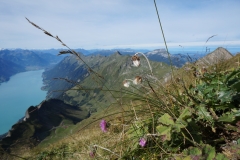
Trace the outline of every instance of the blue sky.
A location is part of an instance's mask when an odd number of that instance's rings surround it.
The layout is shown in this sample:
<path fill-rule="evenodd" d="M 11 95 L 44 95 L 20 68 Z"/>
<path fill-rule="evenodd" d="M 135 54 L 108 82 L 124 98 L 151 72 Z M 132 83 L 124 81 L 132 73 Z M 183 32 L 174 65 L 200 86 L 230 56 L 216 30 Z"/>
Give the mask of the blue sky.
<path fill-rule="evenodd" d="M 25 17 L 51 33 L 59 36 L 61 40 L 73 48 L 95 49 L 96 48 L 108 49 L 115 48 L 141 48 L 152 49 L 164 47 L 163 40 L 156 13 L 153 0 L 0 0 L 0 48 L 19 48 L 30 49 L 63 48 L 60 43 L 52 38 L 47 36 L 27 22 Z M 201 46 L 220 46 L 224 47 L 233 46 L 240 46 L 240 22 L 239 18 L 240 12 L 240 0 L 156 0 L 166 40 L 169 47 L 179 47 L 179 45 L 186 47 Z M 209 40 L 205 45 L 206 40 L 213 35 L 217 35 Z"/>

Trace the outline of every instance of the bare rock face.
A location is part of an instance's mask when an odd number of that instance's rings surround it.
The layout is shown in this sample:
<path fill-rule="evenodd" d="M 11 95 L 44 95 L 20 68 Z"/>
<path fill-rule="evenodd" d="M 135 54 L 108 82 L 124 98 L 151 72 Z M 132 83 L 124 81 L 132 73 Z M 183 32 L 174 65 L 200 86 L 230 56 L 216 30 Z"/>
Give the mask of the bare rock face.
<path fill-rule="evenodd" d="M 211 65 L 216 64 L 220 62 L 224 61 L 233 57 L 233 55 L 227 50 L 224 48 L 220 47 L 218 48 L 204 57 L 200 59 L 195 63 L 198 65 Z"/>

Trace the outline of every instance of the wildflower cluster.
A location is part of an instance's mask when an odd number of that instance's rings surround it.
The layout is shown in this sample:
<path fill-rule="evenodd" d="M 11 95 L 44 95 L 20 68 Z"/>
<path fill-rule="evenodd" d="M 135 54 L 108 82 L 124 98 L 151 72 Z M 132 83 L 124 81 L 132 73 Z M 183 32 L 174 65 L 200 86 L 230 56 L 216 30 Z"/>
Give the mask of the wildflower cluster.
<path fill-rule="evenodd" d="M 141 63 L 140 58 L 138 55 L 138 54 L 142 54 L 144 56 L 148 63 L 151 74 L 152 74 L 152 68 L 147 57 L 142 53 L 141 52 L 137 52 L 136 54 L 131 57 L 132 62 L 133 66 L 138 67 L 139 67 Z M 123 86 L 127 88 L 130 87 L 131 82 L 136 85 L 138 85 L 142 83 L 143 79 L 141 76 L 137 76 L 133 79 L 125 79 L 123 82 Z"/>

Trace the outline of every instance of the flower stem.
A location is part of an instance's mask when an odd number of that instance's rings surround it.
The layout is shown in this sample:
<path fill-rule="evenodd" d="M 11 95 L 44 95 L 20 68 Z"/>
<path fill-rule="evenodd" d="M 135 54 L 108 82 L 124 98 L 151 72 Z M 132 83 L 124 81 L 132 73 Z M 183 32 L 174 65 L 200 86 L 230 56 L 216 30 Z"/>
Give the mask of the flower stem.
<path fill-rule="evenodd" d="M 145 58 L 147 61 L 152 75 L 153 75 L 152 68 L 148 59 L 143 53 L 139 52 L 138 52 L 134 55 L 141 54 L 145 57 Z"/>
<path fill-rule="evenodd" d="M 112 151 L 108 149 L 98 145 L 94 145 L 94 147 L 97 147 L 112 153 L 120 157 L 119 155 Z"/>

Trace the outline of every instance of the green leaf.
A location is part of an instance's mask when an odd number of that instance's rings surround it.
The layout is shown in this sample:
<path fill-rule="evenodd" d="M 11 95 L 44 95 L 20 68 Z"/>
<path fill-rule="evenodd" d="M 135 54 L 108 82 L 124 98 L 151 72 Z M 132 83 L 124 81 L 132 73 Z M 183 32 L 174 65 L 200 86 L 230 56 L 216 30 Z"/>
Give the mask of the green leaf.
<path fill-rule="evenodd" d="M 232 71 L 232 73 L 228 76 L 226 78 L 225 83 L 227 83 L 232 77 L 237 76 L 238 76 L 239 73 L 240 75 L 240 70 L 236 70 Z"/>
<path fill-rule="evenodd" d="M 188 154 L 191 155 L 201 155 L 202 153 L 203 152 L 199 149 L 195 147 L 192 147 L 188 149 Z"/>
<path fill-rule="evenodd" d="M 221 122 L 233 122 L 235 120 L 235 116 L 232 114 L 223 114 L 222 116 L 218 118 L 218 121 Z"/>
<path fill-rule="evenodd" d="M 207 145 L 205 147 L 204 145 L 203 152 L 203 156 L 207 157 L 206 158 L 206 160 L 213 160 L 213 158 L 214 158 L 216 153 L 215 152 L 215 148 L 211 147 L 213 146 Z"/>
<path fill-rule="evenodd" d="M 191 156 L 187 156 L 188 157 L 185 157 L 181 160 L 192 160 Z"/>
<path fill-rule="evenodd" d="M 210 122 L 213 122 L 213 119 L 209 112 L 207 111 L 204 105 L 202 105 L 198 107 L 197 110 L 198 119 L 204 119 Z"/>
<path fill-rule="evenodd" d="M 180 132 L 181 130 L 181 128 L 183 128 L 187 127 L 188 123 L 187 122 L 183 120 L 177 119 L 176 123 L 172 126 L 172 129 L 177 132 Z"/>
<path fill-rule="evenodd" d="M 239 92 L 240 92 L 240 80 L 237 81 L 229 87 L 231 87 L 231 88 Z"/>
<path fill-rule="evenodd" d="M 228 159 L 224 154 L 220 153 L 218 153 L 215 158 L 215 160 L 228 160 Z"/>
<path fill-rule="evenodd" d="M 232 109 L 232 111 L 235 117 L 236 115 L 236 117 L 240 116 L 240 110 L 234 109 Z"/>
<path fill-rule="evenodd" d="M 186 107 L 182 112 L 178 119 L 183 119 L 183 120 L 188 118 L 193 114 L 190 112 L 190 108 L 188 107 Z"/>
<path fill-rule="evenodd" d="M 240 145 L 240 138 L 237 140 L 237 144 Z"/>
<path fill-rule="evenodd" d="M 169 141 L 170 139 L 171 141 L 171 128 L 173 127 L 169 126 L 165 126 L 159 125 L 161 126 L 157 126 L 156 129 L 160 136 L 161 135 L 166 137 L 164 139 Z"/>
<path fill-rule="evenodd" d="M 219 92 L 219 95 L 217 99 L 221 101 L 221 103 L 230 102 L 231 102 L 232 98 L 232 97 L 235 93 L 235 91 L 231 90 L 227 91 L 223 91 Z"/>
<path fill-rule="evenodd" d="M 159 122 L 166 125 L 173 125 L 174 123 L 173 118 L 167 113 L 166 113 L 158 119 Z"/>

